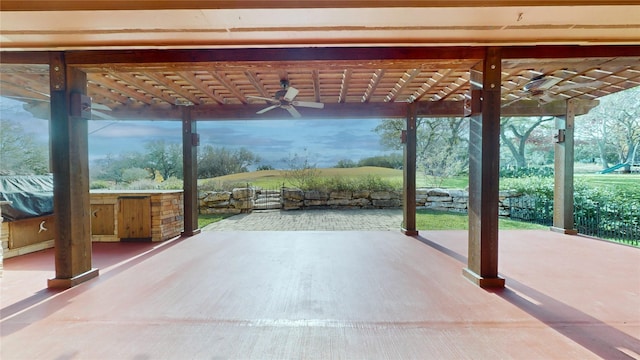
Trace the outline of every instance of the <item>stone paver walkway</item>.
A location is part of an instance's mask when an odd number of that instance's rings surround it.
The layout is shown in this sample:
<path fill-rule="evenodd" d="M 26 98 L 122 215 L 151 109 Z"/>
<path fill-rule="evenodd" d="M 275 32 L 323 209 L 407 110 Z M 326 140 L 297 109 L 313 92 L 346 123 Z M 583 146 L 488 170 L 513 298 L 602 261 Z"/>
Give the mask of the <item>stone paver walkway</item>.
<path fill-rule="evenodd" d="M 255 211 L 249 214 L 239 214 L 206 226 L 202 231 L 347 231 L 351 230 L 356 231 L 400 231 L 402 221 L 402 209 L 372 209 L 362 210 L 356 209 L 354 210 L 310 210 L 288 211 L 273 210 L 267 211 Z"/>

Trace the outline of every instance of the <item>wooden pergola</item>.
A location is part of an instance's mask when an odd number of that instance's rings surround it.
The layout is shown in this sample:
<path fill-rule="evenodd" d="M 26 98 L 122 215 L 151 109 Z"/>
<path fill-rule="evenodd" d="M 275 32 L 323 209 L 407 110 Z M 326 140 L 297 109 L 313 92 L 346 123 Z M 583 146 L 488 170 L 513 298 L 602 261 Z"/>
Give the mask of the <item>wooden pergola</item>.
<path fill-rule="evenodd" d="M 470 117 L 469 182 L 469 256 L 464 275 L 482 287 L 505 286 L 498 274 L 498 184 L 500 116 L 554 115 L 563 120 L 556 122 L 560 136 L 556 144 L 554 229 L 573 234 L 573 118 L 597 106 L 597 98 L 640 85 L 640 24 L 633 14 L 640 14 L 640 6 L 631 1 L 572 1 L 572 10 L 551 1 L 489 1 L 479 5 L 474 1 L 393 2 L 393 10 L 461 14 L 463 19 L 475 11 L 512 12 L 508 5 L 522 6 L 510 25 L 499 24 L 499 19 L 484 19 L 472 26 L 468 20 L 446 19 L 452 24 L 398 26 L 391 20 L 380 20 L 391 5 L 360 1 L 270 2 L 185 1 L 181 2 L 111 1 L 75 2 L 2 1 L 0 8 L 3 22 L 0 59 L 0 95 L 25 101 L 25 107 L 51 116 L 51 150 L 56 220 L 56 277 L 48 282 L 50 287 L 70 287 L 98 275 L 91 261 L 87 126 L 88 118 L 166 120 L 183 121 L 185 237 L 197 233 L 197 121 L 246 119 L 280 119 L 290 117 L 282 108 L 256 115 L 266 102 L 251 97 L 272 97 L 285 79 L 300 92 L 295 100 L 325 103 L 324 109 L 300 108 L 303 118 L 320 119 L 405 118 L 404 211 L 403 233 L 417 236 L 415 220 L 416 161 L 416 118 L 421 117 L 466 116 Z M 144 27 L 156 14 L 175 10 L 177 19 L 189 18 L 196 11 L 238 16 L 238 22 L 253 11 L 272 15 L 265 25 L 256 23 L 247 28 L 212 25 L 213 29 L 188 28 L 169 23 L 166 29 Z M 61 24 L 40 27 L 38 19 L 60 14 L 75 18 L 114 15 L 142 21 L 141 30 L 122 28 L 123 19 L 113 19 L 113 27 L 85 25 L 70 29 Z M 365 28 L 347 27 L 348 19 L 337 19 L 303 27 L 296 18 L 278 17 L 303 9 L 330 19 L 337 8 L 349 14 L 365 13 L 373 17 Z M 590 27 L 580 22 L 592 19 L 588 8 L 606 3 L 622 18 L 613 24 L 594 20 Z M 576 24 L 548 24 L 539 11 L 553 8 L 559 16 L 577 12 Z M 540 77 L 554 82 L 541 92 L 530 91 L 529 84 Z M 470 40 L 456 39 L 475 29 L 481 38 Z M 532 24 L 516 24 L 531 13 L 539 17 Z M 540 45 L 532 29 L 538 29 L 545 40 Z M 608 35 L 592 40 L 594 28 Z M 421 38 L 407 38 L 406 31 L 416 31 Z M 23 29 L 25 20 L 31 19 L 33 29 Z M 286 40 L 279 38 L 284 32 L 292 35 Z M 328 35 L 309 40 L 323 31 Z M 202 40 L 203 33 L 214 39 Z M 358 33 L 345 39 L 349 31 Z"/>

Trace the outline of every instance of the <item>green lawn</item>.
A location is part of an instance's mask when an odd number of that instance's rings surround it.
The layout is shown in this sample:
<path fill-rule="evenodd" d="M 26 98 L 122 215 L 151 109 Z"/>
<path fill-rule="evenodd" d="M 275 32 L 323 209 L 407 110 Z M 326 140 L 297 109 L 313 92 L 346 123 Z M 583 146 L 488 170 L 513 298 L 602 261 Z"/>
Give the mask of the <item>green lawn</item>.
<path fill-rule="evenodd" d="M 214 223 L 234 215 L 235 214 L 199 214 L 198 217 L 198 227 L 201 229 L 207 225 Z"/>
<path fill-rule="evenodd" d="M 417 210 L 416 219 L 417 228 L 420 230 L 468 230 L 468 216 L 464 214 L 430 210 L 421 210 Z M 547 229 L 547 227 L 540 225 L 509 220 L 500 218 L 499 221 L 499 229 Z M 233 216 L 233 214 L 213 214 L 207 215 L 201 214 L 198 218 L 199 229 L 228 217 Z"/>
<path fill-rule="evenodd" d="M 605 187 L 615 191 L 616 190 L 620 190 L 629 193 L 636 193 L 640 192 L 640 174 L 576 174 L 575 178 L 581 180 L 594 187 Z"/>
<path fill-rule="evenodd" d="M 286 176 L 286 171 L 280 170 L 264 170 L 251 172 L 227 175 L 199 181 L 204 182 L 213 182 L 220 186 L 227 184 L 238 184 L 249 183 L 255 186 L 267 188 L 275 188 L 283 185 L 290 186 Z M 403 178 L 403 170 L 375 167 L 358 167 L 356 168 L 323 168 L 315 169 L 319 172 L 319 176 L 328 178 L 337 177 L 356 178 L 371 175 L 393 183 L 402 184 Z M 468 184 L 468 178 L 465 176 L 451 178 L 443 180 L 441 186 L 447 188 L 465 188 Z M 434 182 L 419 173 L 416 180 L 418 187 L 434 186 Z"/>
<path fill-rule="evenodd" d="M 468 230 L 468 214 L 419 209 L 416 215 L 416 225 L 418 230 Z M 500 218 L 499 221 L 499 229 L 548 229 L 548 227 L 535 224 L 516 221 Z"/>

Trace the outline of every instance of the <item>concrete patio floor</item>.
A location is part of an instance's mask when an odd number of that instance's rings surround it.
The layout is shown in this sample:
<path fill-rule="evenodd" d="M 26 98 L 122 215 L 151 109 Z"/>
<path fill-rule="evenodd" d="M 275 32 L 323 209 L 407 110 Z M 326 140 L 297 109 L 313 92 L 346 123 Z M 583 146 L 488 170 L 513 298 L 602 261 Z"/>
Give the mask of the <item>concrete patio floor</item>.
<path fill-rule="evenodd" d="M 6 260 L 1 286 L 1 359 L 596 359 L 640 359 L 640 249 L 546 231 L 500 231 L 500 272 L 506 279 L 507 288 L 488 292 L 471 284 L 461 274 L 466 262 L 466 231 L 423 231 L 417 239 L 392 231 L 298 232 L 271 231 L 237 232 L 204 232 L 196 236 L 162 243 L 94 243 L 94 265 L 100 269 L 100 277 L 60 293 L 46 289 L 46 279 L 53 276 L 53 250 L 48 250 Z"/>

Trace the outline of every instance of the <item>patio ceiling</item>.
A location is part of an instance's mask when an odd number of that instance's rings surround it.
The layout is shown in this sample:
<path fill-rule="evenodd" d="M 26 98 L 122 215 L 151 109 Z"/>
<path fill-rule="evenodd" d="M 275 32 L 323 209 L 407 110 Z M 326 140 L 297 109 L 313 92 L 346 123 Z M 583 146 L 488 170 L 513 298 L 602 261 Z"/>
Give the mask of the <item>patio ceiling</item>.
<path fill-rule="evenodd" d="M 285 78 L 300 92 L 295 100 L 325 103 L 325 109 L 298 108 L 304 118 L 392 117 L 406 115 L 406 102 L 418 102 L 422 113 L 443 116 L 464 114 L 464 100 L 469 97 L 471 69 L 482 61 L 485 46 L 502 46 L 509 49 L 502 63 L 502 112 L 509 115 L 564 114 L 562 106 L 539 104 L 553 100 L 581 99 L 587 109 L 589 100 L 640 85 L 640 5 L 635 1 L 573 0 L 569 1 L 525 0 L 375 1 L 348 0 L 300 1 L 143 1 L 59 1 L 3 0 L 0 4 L 0 82 L 0 95 L 20 99 L 31 112 L 45 118 L 48 114 L 49 76 L 47 51 L 66 51 L 66 63 L 87 73 L 88 94 L 93 100 L 95 118 L 111 119 L 181 119 L 180 105 L 191 105 L 196 119 L 261 119 L 290 117 L 282 108 L 259 115 L 255 113 L 269 104 L 252 96 L 272 98 Z M 555 82 L 553 87 L 534 96 L 524 86 L 540 74 Z M 585 53 L 584 48 L 595 48 L 595 52 Z"/>
<path fill-rule="evenodd" d="M 325 109 L 297 108 L 304 118 L 393 117 L 406 115 L 404 103 L 419 102 L 425 113 L 441 116 L 463 115 L 465 99 L 470 95 L 470 70 L 480 62 L 481 51 L 469 48 L 464 59 L 439 59 L 419 58 L 419 49 L 407 49 L 404 59 L 393 59 L 395 49 L 384 59 L 374 59 L 376 55 L 361 49 L 341 49 L 339 55 L 331 56 L 331 49 L 309 51 L 308 57 L 324 58 L 333 56 L 332 60 L 286 60 L 297 57 L 304 50 L 286 50 L 260 51 L 259 57 L 273 60 L 255 60 L 250 52 L 229 50 L 218 52 L 171 52 L 173 61 L 128 63 L 130 54 L 122 53 L 112 58 L 99 53 L 91 56 L 105 59 L 103 64 L 81 64 L 92 61 L 85 53 L 69 54 L 68 59 L 87 74 L 88 94 L 93 99 L 94 119 L 180 119 L 180 106 L 193 106 L 197 119 L 266 119 L 291 117 L 284 109 L 275 109 L 264 114 L 255 114 L 270 104 L 251 96 L 271 98 L 281 87 L 280 81 L 285 79 L 300 92 L 295 100 L 325 103 Z M 543 106 L 548 101 L 572 99 L 590 100 L 640 85 L 640 57 L 583 57 L 563 59 L 504 59 L 502 71 L 503 114 L 521 114 L 552 109 L 554 104 Z M 0 66 L 0 95 L 23 101 L 26 109 L 43 117 L 48 115 L 49 84 L 49 67 L 45 64 L 26 65 L 4 64 Z M 542 94 L 533 94 L 524 87 L 540 74 L 556 83 Z M 194 62 L 178 62 L 180 54 L 191 56 Z M 223 56 L 232 60 L 208 61 L 208 57 L 219 58 Z M 365 57 L 360 60 L 340 60 L 349 57 L 356 58 L 358 53 Z M 149 58 L 159 58 L 159 52 L 144 55 Z"/>

